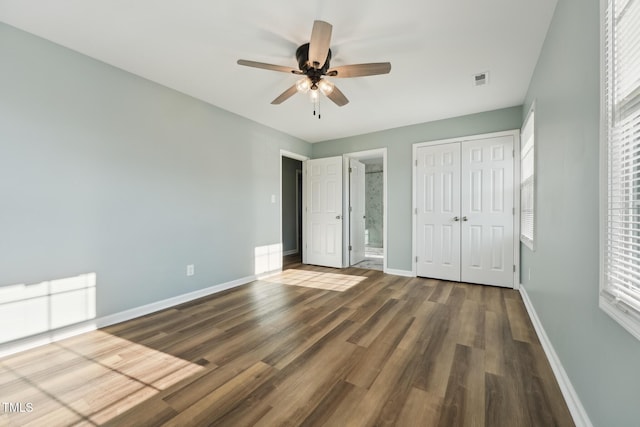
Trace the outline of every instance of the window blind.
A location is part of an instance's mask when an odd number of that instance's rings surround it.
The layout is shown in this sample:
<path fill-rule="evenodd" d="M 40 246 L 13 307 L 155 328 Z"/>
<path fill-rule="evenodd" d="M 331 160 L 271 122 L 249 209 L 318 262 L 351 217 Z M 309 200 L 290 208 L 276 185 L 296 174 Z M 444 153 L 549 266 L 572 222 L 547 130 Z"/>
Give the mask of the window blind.
<path fill-rule="evenodd" d="M 604 115 L 607 158 L 607 191 L 605 269 L 603 282 L 601 286 L 601 306 L 640 339 L 640 0 L 608 0 L 603 19 L 604 55 L 603 73 L 604 83 Z"/>
<path fill-rule="evenodd" d="M 534 158 L 534 109 L 529 114 L 521 133 L 521 141 L 522 145 L 521 152 L 521 206 L 520 219 L 521 223 L 520 232 L 520 240 L 531 249 L 533 249 L 534 239 L 534 183 L 535 179 Z"/>

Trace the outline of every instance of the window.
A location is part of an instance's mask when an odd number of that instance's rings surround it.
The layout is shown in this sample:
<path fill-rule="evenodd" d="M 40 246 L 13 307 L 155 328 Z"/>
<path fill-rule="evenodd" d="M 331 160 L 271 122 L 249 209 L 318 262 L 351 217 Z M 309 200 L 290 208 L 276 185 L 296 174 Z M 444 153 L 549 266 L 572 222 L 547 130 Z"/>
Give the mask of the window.
<path fill-rule="evenodd" d="M 534 206 L 534 183 L 535 179 L 534 156 L 534 148 L 535 144 L 534 131 L 534 107 L 532 106 L 521 132 L 521 182 L 520 187 L 521 203 L 520 222 L 521 220 L 520 233 L 520 240 L 528 247 L 532 250 L 534 249 L 534 219 L 535 215 Z"/>
<path fill-rule="evenodd" d="M 603 163 L 603 202 L 606 206 L 602 214 L 602 261 L 600 307 L 640 340 L 640 0 L 606 0 L 602 16 L 602 42 L 603 46 L 602 71 L 603 85 L 602 104 L 603 142 L 606 159 Z"/>

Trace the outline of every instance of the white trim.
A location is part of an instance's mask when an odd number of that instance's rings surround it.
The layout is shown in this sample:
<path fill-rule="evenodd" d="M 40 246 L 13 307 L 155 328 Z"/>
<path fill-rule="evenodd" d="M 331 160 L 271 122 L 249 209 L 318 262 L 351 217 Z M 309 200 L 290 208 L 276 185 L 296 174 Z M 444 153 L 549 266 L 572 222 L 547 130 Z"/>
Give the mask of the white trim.
<path fill-rule="evenodd" d="M 559 358 L 552 345 L 529 297 L 523 285 L 520 284 L 519 291 L 529 316 L 557 381 L 572 417 L 576 427 L 593 427 L 587 413 L 580 400 L 578 395 L 571 382 Z"/>
<path fill-rule="evenodd" d="M 301 219 L 299 213 L 301 213 L 303 209 L 302 201 L 299 196 L 301 196 L 303 183 L 303 174 L 302 169 L 296 169 L 296 191 L 295 196 L 296 216 L 295 214 L 296 222 L 296 238 L 295 253 L 299 253 L 301 249 L 301 245 L 302 241 L 301 237 L 301 230 L 302 224 L 300 223 Z M 300 209 L 300 211 L 297 210 Z"/>
<path fill-rule="evenodd" d="M 299 154 L 285 150 L 281 149 L 280 152 L 280 157 L 285 157 L 290 158 L 295 160 L 304 161 L 309 160 L 309 157 L 304 155 Z"/>
<path fill-rule="evenodd" d="M 607 174 L 608 151 L 607 146 L 605 92 L 606 87 L 603 76 L 605 76 L 606 67 L 605 54 L 605 40 L 606 34 L 604 22 L 604 16 L 607 5 L 607 0 L 600 0 L 599 22 L 600 30 L 600 50 L 599 54 L 600 72 L 600 126 L 599 169 L 599 231 L 600 235 L 599 246 L 599 281 L 598 285 L 599 301 L 599 306 L 602 310 L 602 302 L 600 294 L 606 283 L 606 249 L 608 238 L 607 222 L 608 206 L 608 172 Z"/>
<path fill-rule="evenodd" d="M 387 269 L 385 273 L 387 274 L 399 276 L 410 277 L 415 277 L 415 275 L 413 271 L 409 270 L 389 269 Z"/>
<path fill-rule="evenodd" d="M 633 317 L 622 308 L 615 304 L 615 301 L 612 301 L 601 293 L 599 296 L 599 308 L 607 314 L 628 332 L 637 339 L 640 340 L 640 325 L 636 317 Z"/>
<path fill-rule="evenodd" d="M 514 196 L 513 206 L 515 210 L 515 214 L 513 220 L 513 251 L 515 270 L 513 274 L 513 289 L 518 290 L 520 281 L 520 179 L 520 129 L 511 130 L 450 138 L 446 139 L 421 142 L 412 144 L 412 205 L 411 209 L 412 219 L 412 255 L 411 259 L 413 276 L 417 277 L 416 254 L 416 226 L 417 228 L 415 211 L 417 206 L 416 197 L 416 171 L 417 149 L 420 147 L 486 139 L 507 136 L 513 136 L 514 158 L 513 164 Z"/>
<path fill-rule="evenodd" d="M 383 273 L 394 274 L 390 272 L 387 266 L 388 228 L 388 187 L 387 178 L 388 174 L 387 147 L 373 149 L 343 154 L 343 176 L 348 177 L 349 159 L 351 158 L 360 160 L 370 158 L 377 158 L 382 157 L 383 161 Z M 349 236 L 348 231 L 349 222 L 348 219 L 349 214 L 348 209 L 349 191 L 348 179 L 343 179 L 343 219 L 343 236 Z M 349 266 L 349 253 L 348 249 L 349 241 L 348 237 L 343 239 L 343 267 Z"/>
<path fill-rule="evenodd" d="M 264 274 L 249 276 L 195 291 L 173 297 L 116 313 L 82 322 L 71 326 L 45 332 L 8 343 L 0 344 L 0 357 L 2 357 L 44 345 L 101 328 L 126 321 L 165 309 L 233 288 L 279 273 L 281 268 Z"/>

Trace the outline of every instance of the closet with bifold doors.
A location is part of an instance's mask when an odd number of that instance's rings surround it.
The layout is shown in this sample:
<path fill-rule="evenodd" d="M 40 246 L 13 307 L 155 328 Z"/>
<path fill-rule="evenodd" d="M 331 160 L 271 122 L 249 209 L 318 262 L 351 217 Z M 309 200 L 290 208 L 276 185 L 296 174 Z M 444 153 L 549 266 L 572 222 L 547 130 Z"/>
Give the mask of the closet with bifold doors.
<path fill-rule="evenodd" d="M 517 190 L 515 179 L 515 158 L 518 136 L 517 130 L 496 134 L 475 136 L 451 140 L 414 144 L 414 231 L 416 275 L 444 280 L 510 287 L 514 287 L 516 272 L 517 227 L 515 203 Z"/>

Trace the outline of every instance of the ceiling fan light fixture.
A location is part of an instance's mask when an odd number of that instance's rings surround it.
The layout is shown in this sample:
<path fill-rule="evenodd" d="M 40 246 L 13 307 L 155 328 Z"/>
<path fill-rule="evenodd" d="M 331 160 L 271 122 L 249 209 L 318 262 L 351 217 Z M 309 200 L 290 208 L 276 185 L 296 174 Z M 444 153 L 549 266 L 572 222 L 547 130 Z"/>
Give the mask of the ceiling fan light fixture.
<path fill-rule="evenodd" d="M 285 66 L 240 59 L 237 61 L 238 65 L 287 73 L 299 76 L 297 81 L 278 96 L 270 103 L 277 106 L 297 93 L 309 94 L 310 101 L 314 104 L 314 114 L 320 119 L 320 92 L 336 105 L 340 107 L 344 106 L 350 102 L 339 88 L 325 77 L 345 78 L 369 76 L 388 74 L 391 69 L 391 64 L 387 62 L 342 65 L 332 69 L 330 65 L 332 54 L 330 47 L 332 30 L 332 25 L 324 21 L 315 20 L 313 26 L 310 41 L 299 46 L 294 53 L 298 63 L 298 70 Z"/>
<path fill-rule="evenodd" d="M 299 93 L 307 93 L 309 90 L 311 86 L 311 82 L 309 78 L 305 77 L 301 79 L 296 83 L 296 88 Z"/>
<path fill-rule="evenodd" d="M 317 88 L 315 89 L 310 90 L 310 101 L 313 103 L 317 103 L 319 99 L 319 92 Z"/>
<path fill-rule="evenodd" d="M 334 84 L 326 79 L 322 79 L 318 84 L 319 90 L 321 91 L 323 95 L 328 96 L 333 92 L 334 88 Z"/>

